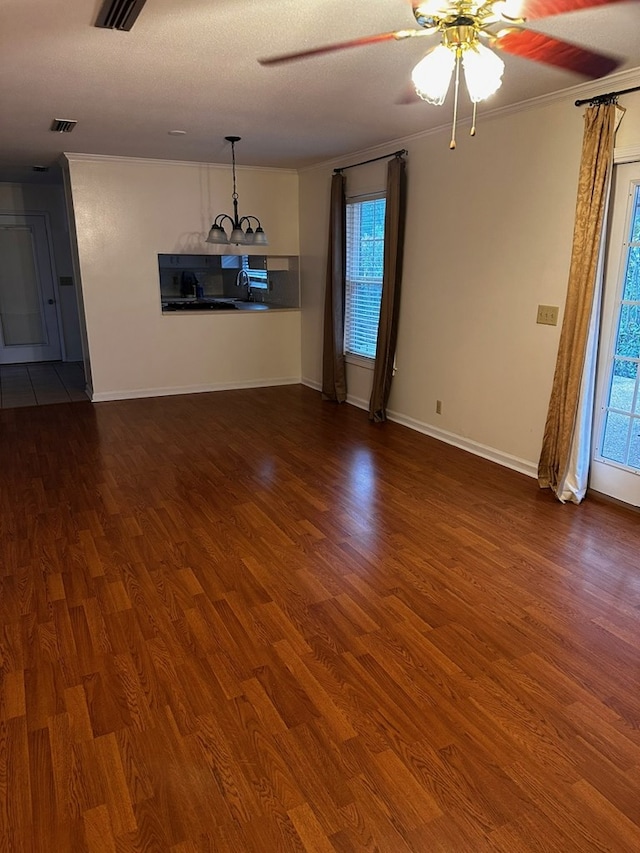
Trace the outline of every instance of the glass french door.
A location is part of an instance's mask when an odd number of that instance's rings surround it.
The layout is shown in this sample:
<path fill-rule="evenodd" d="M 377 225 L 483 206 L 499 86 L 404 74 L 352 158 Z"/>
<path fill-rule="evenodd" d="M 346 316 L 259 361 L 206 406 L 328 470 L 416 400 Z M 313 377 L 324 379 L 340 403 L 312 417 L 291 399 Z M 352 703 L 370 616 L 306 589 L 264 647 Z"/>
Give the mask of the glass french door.
<path fill-rule="evenodd" d="M 636 506 L 640 504 L 640 162 L 617 166 L 615 174 L 611 225 L 606 263 L 602 329 L 598 375 L 598 417 L 596 421 L 594 456 L 590 482 L 591 488 Z"/>
<path fill-rule="evenodd" d="M 0 363 L 19 363 L 60 359 L 61 353 L 60 338 L 52 268 L 46 224 L 43 216 L 38 214 L 20 215 L 0 214 Z"/>

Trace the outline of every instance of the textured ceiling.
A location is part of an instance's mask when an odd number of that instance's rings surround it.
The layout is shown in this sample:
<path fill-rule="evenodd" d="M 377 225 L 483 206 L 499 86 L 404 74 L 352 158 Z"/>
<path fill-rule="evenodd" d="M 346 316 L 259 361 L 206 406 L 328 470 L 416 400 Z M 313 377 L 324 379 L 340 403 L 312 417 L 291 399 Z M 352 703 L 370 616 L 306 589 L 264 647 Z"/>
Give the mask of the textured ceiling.
<path fill-rule="evenodd" d="M 0 15 L 0 180 L 22 180 L 33 164 L 51 165 L 62 151 L 207 162 L 229 162 L 229 150 L 223 136 L 233 134 L 243 137 L 236 151 L 238 164 L 295 167 L 326 160 L 449 123 L 450 101 L 440 108 L 421 102 L 405 105 L 397 103 L 407 90 L 411 68 L 435 42 L 429 38 L 384 43 L 276 67 L 261 67 L 258 58 L 385 31 L 412 27 L 414 21 L 409 0 L 367 0 L 360 4 L 347 0 L 148 0 L 130 33 L 93 27 L 102 0 L 3 0 Z M 536 29 L 623 58 L 613 83 L 640 78 L 640 2 L 625 2 L 536 22 Z M 506 55 L 503 87 L 482 109 L 497 109 L 582 84 L 580 76 Z M 49 129 L 53 118 L 75 119 L 79 123 L 72 134 L 54 134 Z M 604 80 L 589 85 L 589 93 L 609 90 Z M 169 136 L 170 130 L 185 130 L 184 136 Z"/>

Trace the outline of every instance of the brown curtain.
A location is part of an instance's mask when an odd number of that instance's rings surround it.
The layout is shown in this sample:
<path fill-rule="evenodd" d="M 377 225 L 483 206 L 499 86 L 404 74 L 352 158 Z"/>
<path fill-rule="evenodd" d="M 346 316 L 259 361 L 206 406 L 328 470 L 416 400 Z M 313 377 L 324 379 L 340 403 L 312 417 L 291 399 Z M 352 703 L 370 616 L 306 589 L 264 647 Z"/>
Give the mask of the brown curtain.
<path fill-rule="evenodd" d="M 398 324 L 406 213 L 406 162 L 402 157 L 396 156 L 388 163 L 386 200 L 383 284 L 372 392 L 369 405 L 369 419 L 378 422 L 386 421 L 386 407 L 388 400 L 393 376 Z"/>
<path fill-rule="evenodd" d="M 330 217 L 324 317 L 322 394 L 323 399 L 339 402 L 346 401 L 346 381 L 344 349 L 345 274 L 346 270 L 346 221 L 345 176 L 340 172 L 333 175 L 331 187 Z"/>
<path fill-rule="evenodd" d="M 560 499 L 564 500 L 564 485 L 568 475 L 579 411 L 580 398 L 590 321 L 594 304 L 599 257 L 612 168 L 616 115 L 616 105 L 612 103 L 587 107 L 585 115 L 585 127 L 580 168 L 572 253 L 564 318 L 538 470 L 538 480 L 542 488 L 550 487 Z"/>

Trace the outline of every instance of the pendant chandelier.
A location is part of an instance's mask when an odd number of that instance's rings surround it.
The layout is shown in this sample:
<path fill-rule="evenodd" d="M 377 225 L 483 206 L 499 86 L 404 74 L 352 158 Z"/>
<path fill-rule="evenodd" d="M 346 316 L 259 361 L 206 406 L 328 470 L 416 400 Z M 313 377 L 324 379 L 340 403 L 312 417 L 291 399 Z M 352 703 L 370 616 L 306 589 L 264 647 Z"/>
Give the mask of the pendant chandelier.
<path fill-rule="evenodd" d="M 236 181 L 235 145 L 241 138 L 237 136 L 226 136 L 225 140 L 231 143 L 232 155 L 233 191 L 232 197 L 233 207 L 233 216 L 223 213 L 217 215 L 214 220 L 205 242 L 218 246 L 225 246 L 231 244 L 239 246 L 268 246 L 268 241 L 259 219 L 253 215 L 238 216 L 238 197 Z M 225 219 L 230 223 L 231 233 L 227 236 L 224 226 Z M 251 225 L 252 221 L 258 224 L 254 231 Z"/>

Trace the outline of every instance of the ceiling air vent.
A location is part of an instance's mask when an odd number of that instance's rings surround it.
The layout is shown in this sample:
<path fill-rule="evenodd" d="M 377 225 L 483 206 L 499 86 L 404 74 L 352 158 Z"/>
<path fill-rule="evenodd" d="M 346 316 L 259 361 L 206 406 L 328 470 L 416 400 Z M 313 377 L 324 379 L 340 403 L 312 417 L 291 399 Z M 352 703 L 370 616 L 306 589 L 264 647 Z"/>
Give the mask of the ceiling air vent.
<path fill-rule="evenodd" d="M 105 0 L 98 15 L 95 26 L 102 28 L 108 28 L 125 31 L 130 31 L 140 12 L 145 4 L 146 0 Z"/>
<path fill-rule="evenodd" d="M 50 130 L 54 132 L 61 132 L 68 133 L 72 132 L 76 125 L 78 121 L 74 120 L 54 119 L 51 125 Z"/>

